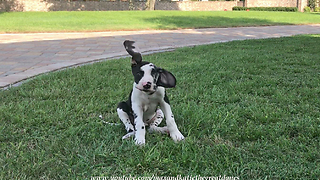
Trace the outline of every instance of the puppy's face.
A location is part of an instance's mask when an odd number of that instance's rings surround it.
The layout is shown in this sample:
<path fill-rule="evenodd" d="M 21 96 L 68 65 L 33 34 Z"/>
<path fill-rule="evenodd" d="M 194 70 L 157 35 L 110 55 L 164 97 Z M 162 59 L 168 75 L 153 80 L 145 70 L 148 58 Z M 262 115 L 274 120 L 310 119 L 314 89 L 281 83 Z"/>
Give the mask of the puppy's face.
<path fill-rule="evenodd" d="M 158 68 L 153 64 L 148 62 L 142 62 L 142 63 L 134 65 L 132 65 L 132 72 L 134 77 L 135 87 L 136 88 L 141 91 L 143 91 L 149 93 L 154 93 L 157 89 L 158 85 L 157 84 L 159 77 L 159 72 L 162 70 Z"/>
<path fill-rule="evenodd" d="M 131 41 L 127 40 L 123 43 L 126 50 L 132 57 L 131 65 L 132 69 L 132 73 L 134 77 L 135 84 L 135 88 L 141 91 L 146 92 L 150 94 L 152 94 L 157 90 L 158 86 L 161 86 L 165 88 L 170 88 L 175 87 L 176 83 L 176 79 L 172 73 L 161 68 L 157 68 L 156 66 L 151 63 L 143 61 L 142 62 L 142 57 L 140 52 L 135 49 L 135 46 L 133 46 L 134 42 L 135 41 Z"/>

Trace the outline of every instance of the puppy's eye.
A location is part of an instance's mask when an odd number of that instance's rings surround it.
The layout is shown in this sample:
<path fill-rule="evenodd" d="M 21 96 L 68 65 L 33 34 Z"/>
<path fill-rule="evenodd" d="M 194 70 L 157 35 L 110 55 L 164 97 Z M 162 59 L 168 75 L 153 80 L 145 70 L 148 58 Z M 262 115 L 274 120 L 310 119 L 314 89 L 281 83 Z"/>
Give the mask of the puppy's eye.
<path fill-rule="evenodd" d="M 154 76 L 156 75 L 157 71 L 154 69 L 151 70 L 151 75 Z"/>
<path fill-rule="evenodd" d="M 139 76 L 143 76 L 144 75 L 144 71 L 138 71 L 137 74 Z"/>

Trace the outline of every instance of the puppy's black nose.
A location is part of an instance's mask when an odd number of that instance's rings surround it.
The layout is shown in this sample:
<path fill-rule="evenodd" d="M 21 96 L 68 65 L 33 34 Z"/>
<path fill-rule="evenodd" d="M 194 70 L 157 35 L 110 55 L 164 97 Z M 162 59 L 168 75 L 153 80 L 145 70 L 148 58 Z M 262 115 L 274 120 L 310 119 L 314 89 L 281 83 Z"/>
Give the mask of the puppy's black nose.
<path fill-rule="evenodd" d="M 147 82 L 147 83 L 143 85 L 143 88 L 146 89 L 150 89 L 151 87 L 151 82 Z"/>

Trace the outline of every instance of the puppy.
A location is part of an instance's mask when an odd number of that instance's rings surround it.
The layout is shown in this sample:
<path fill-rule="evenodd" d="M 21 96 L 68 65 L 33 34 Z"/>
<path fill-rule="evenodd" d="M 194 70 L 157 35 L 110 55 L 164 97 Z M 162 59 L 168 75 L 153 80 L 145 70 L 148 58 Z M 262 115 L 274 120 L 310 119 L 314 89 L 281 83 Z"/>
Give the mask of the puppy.
<path fill-rule="evenodd" d="M 140 145 L 145 145 L 145 140 L 146 126 L 150 126 L 149 130 L 152 132 L 157 132 L 166 133 L 170 135 L 172 139 L 176 142 L 183 140 L 185 138 L 178 129 L 176 124 L 174 118 L 167 95 L 166 96 L 165 88 L 173 88 L 176 84 L 176 79 L 173 74 L 148 62 L 142 61 L 141 53 L 135 49 L 134 42 L 126 40 L 123 44 L 126 50 L 132 57 L 131 66 L 134 79 L 133 88 L 127 101 L 120 102 L 117 108 L 117 112 L 120 119 L 123 123 L 128 133 L 121 139 L 125 139 L 135 135 L 135 144 Z M 166 127 L 158 127 L 165 115 L 166 121 Z"/>

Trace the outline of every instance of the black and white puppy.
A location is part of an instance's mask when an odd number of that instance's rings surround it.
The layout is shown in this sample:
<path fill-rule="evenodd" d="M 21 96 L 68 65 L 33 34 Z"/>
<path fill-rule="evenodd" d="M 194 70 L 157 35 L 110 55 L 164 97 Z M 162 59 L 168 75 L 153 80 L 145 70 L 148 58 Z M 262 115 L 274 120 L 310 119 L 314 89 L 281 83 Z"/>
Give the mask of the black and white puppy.
<path fill-rule="evenodd" d="M 135 143 L 138 145 L 145 145 L 145 138 L 146 126 L 150 126 L 149 130 L 152 132 L 168 133 L 175 142 L 181 141 L 185 138 L 178 129 L 176 124 L 174 118 L 165 89 L 175 87 L 176 83 L 176 79 L 173 74 L 148 62 L 142 61 L 141 53 L 135 49 L 134 42 L 126 40 L 123 44 L 126 50 L 132 57 L 131 67 L 134 78 L 133 88 L 127 101 L 120 102 L 117 109 L 118 115 L 120 119 L 123 123 L 128 133 L 121 139 L 125 139 L 135 135 Z M 158 127 L 164 117 L 165 115 L 167 127 Z M 161 109 L 157 109 L 159 105 Z"/>

